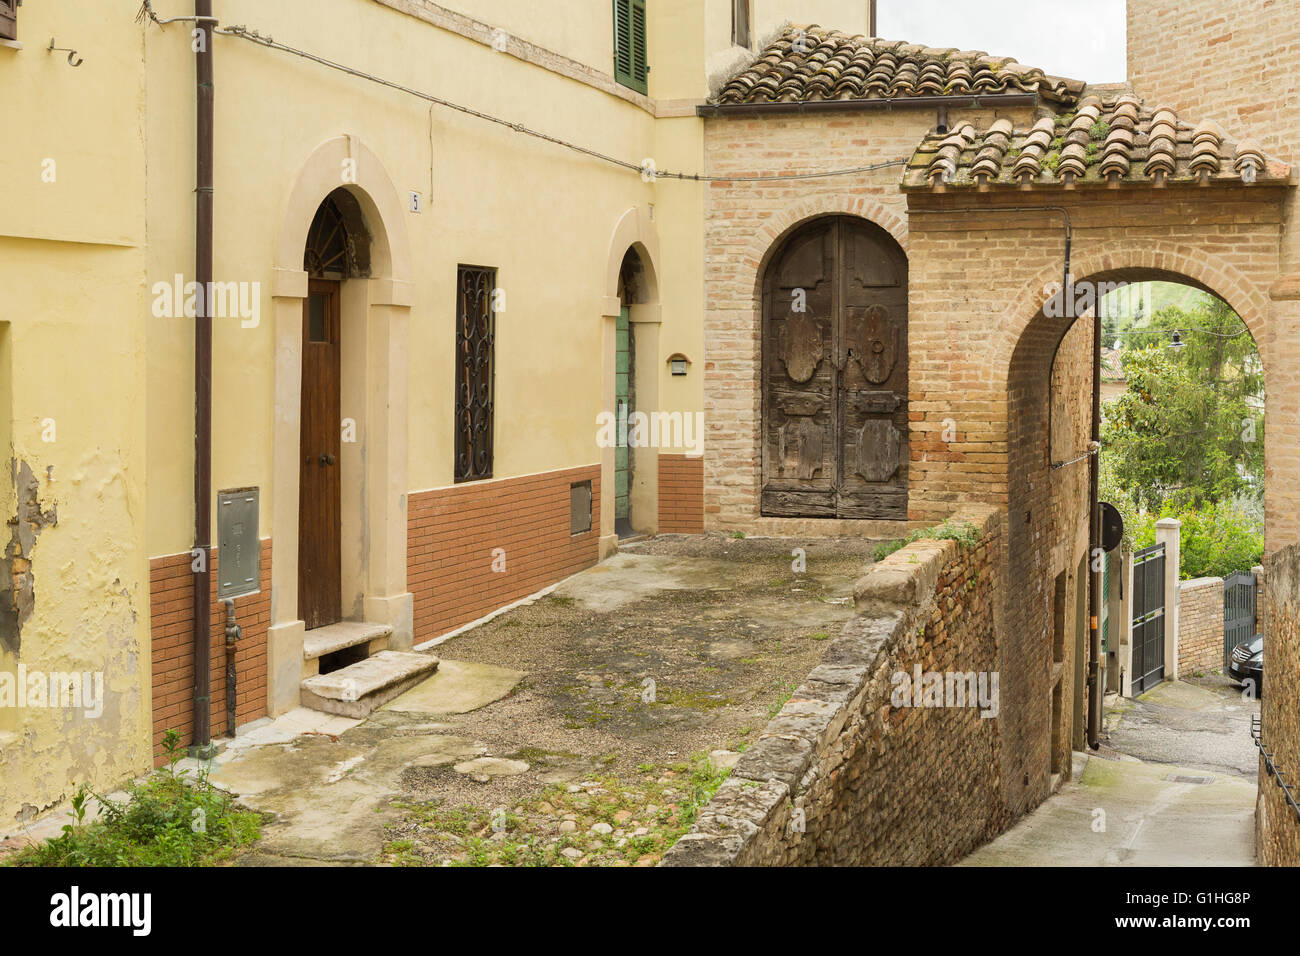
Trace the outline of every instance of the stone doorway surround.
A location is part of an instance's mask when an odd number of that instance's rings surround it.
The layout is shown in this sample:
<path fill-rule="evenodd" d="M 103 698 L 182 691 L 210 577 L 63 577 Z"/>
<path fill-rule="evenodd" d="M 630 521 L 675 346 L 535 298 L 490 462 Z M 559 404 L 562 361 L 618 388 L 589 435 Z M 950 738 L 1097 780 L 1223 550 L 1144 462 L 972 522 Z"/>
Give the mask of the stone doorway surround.
<path fill-rule="evenodd" d="M 344 616 L 391 626 L 390 649 L 407 650 L 413 645 L 413 599 L 406 585 L 409 324 L 412 301 L 411 261 L 399 194 L 379 157 L 354 135 L 342 135 L 320 144 L 305 161 L 289 193 L 276 249 L 272 292 L 275 320 L 275 343 L 272 517 L 273 536 L 285 542 L 272 555 L 271 625 L 268 631 L 268 708 L 272 717 L 299 706 L 305 627 L 297 608 L 302 308 L 309 284 L 302 260 L 308 230 L 321 202 L 341 185 L 358 201 L 371 236 L 369 277 L 345 282 L 343 326 L 361 339 L 353 364 L 344 359 L 343 415 L 355 421 L 357 443 L 344 446 L 343 530 L 344 552 L 359 555 L 344 565 Z"/>
<path fill-rule="evenodd" d="M 658 236 L 648 206 L 635 206 L 625 211 L 613 231 L 609 244 L 601 309 L 602 319 L 602 410 L 615 410 L 616 367 L 615 348 L 618 318 L 624 305 L 619 294 L 619 279 L 625 257 L 630 250 L 639 258 L 646 282 L 645 301 L 628 303 L 630 330 L 638 360 L 635 388 L 638 409 L 649 412 L 659 408 L 660 326 L 662 322 L 658 281 L 660 257 Z M 634 485 L 630 492 L 631 508 L 636 518 L 638 531 L 652 533 L 658 530 L 658 448 L 629 449 L 633 459 Z M 600 448 L 601 476 L 601 517 L 599 556 L 602 560 L 617 551 L 618 537 L 615 527 L 615 448 Z M 592 422 L 593 436 L 597 426 Z"/>

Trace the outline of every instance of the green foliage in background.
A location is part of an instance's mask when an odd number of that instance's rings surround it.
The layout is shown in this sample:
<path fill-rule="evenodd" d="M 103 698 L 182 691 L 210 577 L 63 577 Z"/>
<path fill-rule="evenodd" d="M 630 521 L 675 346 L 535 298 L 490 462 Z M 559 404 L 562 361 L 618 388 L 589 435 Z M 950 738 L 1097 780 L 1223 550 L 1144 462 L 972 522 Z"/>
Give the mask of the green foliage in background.
<path fill-rule="evenodd" d="M 1158 513 L 1167 508 L 1200 510 L 1241 497 L 1262 496 L 1264 435 L 1263 370 L 1256 347 L 1242 320 L 1218 299 L 1207 298 L 1189 310 L 1173 307 L 1159 310 L 1144 329 L 1168 332 L 1160 335 L 1140 335 L 1131 330 L 1118 336 L 1125 346 L 1120 356 L 1127 383 L 1126 392 L 1106 406 L 1102 442 L 1112 489 L 1137 508 Z M 1168 347 L 1175 329 L 1182 330 L 1185 347 L 1177 351 Z"/>

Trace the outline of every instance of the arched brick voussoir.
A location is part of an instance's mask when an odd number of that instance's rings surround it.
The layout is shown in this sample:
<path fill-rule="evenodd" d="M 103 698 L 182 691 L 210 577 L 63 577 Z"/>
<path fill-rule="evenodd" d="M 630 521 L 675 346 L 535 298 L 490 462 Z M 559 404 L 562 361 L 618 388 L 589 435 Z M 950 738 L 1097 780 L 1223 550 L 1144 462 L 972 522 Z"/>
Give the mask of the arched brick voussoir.
<path fill-rule="evenodd" d="M 740 261 L 753 270 L 753 285 L 756 289 L 769 259 L 781 245 L 782 240 L 802 224 L 821 217 L 835 215 L 855 216 L 869 221 L 886 230 L 907 254 L 909 245 L 908 225 L 904 218 L 881 202 L 869 197 L 855 197 L 847 192 L 828 195 L 818 195 L 792 204 L 770 218 L 755 232 L 739 255 Z"/>
<path fill-rule="evenodd" d="M 1176 244 L 1161 240 L 1153 243 L 1105 243 L 1104 248 L 1072 257 L 1071 272 L 1076 283 L 1092 280 L 1105 281 L 1170 281 L 1196 286 L 1220 297 L 1241 316 L 1258 345 L 1264 347 L 1269 301 L 1267 290 L 1273 267 L 1269 264 L 1264 266 L 1257 281 L 1222 259 L 1219 254 L 1187 244 Z M 1050 297 L 1048 288 L 1059 286 L 1064 275 L 1062 263 L 1044 268 L 1023 284 L 1001 313 L 998 332 L 992 337 L 988 359 L 995 373 L 999 388 L 1006 387 L 1012 355 L 1025 332 L 1039 315 Z"/>

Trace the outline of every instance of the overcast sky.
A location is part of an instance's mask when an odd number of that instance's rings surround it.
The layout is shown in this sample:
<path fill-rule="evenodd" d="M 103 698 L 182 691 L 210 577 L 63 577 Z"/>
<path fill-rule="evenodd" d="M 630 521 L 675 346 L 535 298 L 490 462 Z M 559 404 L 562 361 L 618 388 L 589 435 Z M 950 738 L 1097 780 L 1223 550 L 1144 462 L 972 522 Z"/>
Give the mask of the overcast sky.
<path fill-rule="evenodd" d="M 1025 65 L 1043 68 L 1045 72 L 1095 83 L 1120 82 L 1126 79 L 1125 0 L 881 0 L 877 1 L 877 31 L 882 38 L 980 51 L 1012 58 Z"/>

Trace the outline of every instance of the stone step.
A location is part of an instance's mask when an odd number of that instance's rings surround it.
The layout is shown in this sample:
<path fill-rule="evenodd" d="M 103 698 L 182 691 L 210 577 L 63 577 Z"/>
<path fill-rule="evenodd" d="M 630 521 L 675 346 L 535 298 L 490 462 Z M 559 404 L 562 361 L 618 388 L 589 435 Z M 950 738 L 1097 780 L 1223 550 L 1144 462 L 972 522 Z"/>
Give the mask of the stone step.
<path fill-rule="evenodd" d="M 385 624 L 345 621 L 307 631 L 304 640 L 303 660 L 315 660 L 323 656 L 351 647 L 391 636 L 392 632 L 391 626 Z"/>
<path fill-rule="evenodd" d="M 385 650 L 359 662 L 330 673 L 307 678 L 300 683 L 300 699 L 304 707 L 336 715 L 358 719 L 365 717 L 379 707 L 398 696 L 436 671 L 440 663 L 438 658 L 428 654 Z"/>

